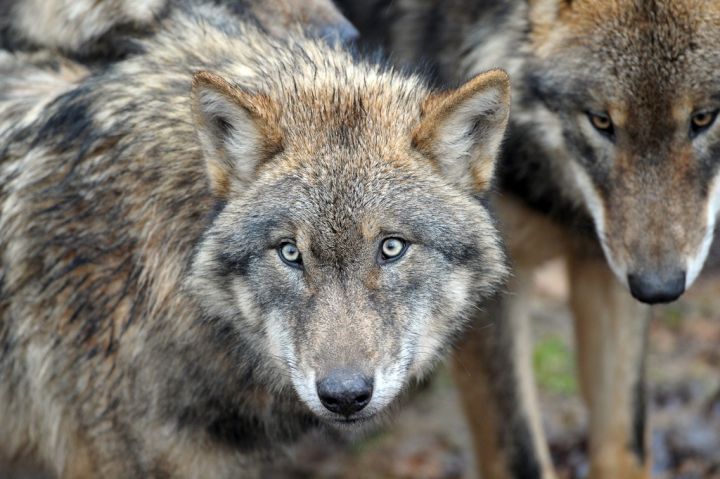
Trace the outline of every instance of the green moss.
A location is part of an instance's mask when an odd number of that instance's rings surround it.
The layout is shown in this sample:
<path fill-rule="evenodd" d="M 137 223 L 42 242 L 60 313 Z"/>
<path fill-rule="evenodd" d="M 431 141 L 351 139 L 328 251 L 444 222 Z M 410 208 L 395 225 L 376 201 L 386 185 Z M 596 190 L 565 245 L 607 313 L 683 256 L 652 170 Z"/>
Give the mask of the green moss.
<path fill-rule="evenodd" d="M 683 318 L 686 314 L 686 312 L 680 303 L 677 304 L 669 305 L 660 309 L 660 317 L 664 325 L 669 329 L 676 332 L 680 330 L 682 325 Z"/>
<path fill-rule="evenodd" d="M 540 388 L 556 393 L 568 395 L 576 393 L 577 387 L 574 365 L 575 363 L 573 354 L 569 347 L 559 338 L 554 336 L 540 340 L 535 346 L 533 354 L 533 366 L 537 381 Z"/>

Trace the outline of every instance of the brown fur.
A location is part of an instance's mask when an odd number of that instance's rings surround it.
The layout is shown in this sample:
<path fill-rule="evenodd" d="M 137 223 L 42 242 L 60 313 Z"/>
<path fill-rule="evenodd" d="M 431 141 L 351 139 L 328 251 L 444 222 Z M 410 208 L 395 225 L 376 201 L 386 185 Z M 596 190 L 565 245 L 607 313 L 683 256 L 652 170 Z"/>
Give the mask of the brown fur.
<path fill-rule="evenodd" d="M 32 86 L 24 104 L 40 103 L 31 116 L 20 109 L 0 119 L 0 385 L 0 454 L 11 459 L 27 456 L 41 461 L 60 477 L 253 477 L 264 460 L 311 428 L 355 433 L 377 422 L 442 358 L 475 310 L 496 293 L 507 273 L 500 239 L 484 201 L 495 155 L 507 122 L 509 81 L 503 72 L 493 71 L 454 91 L 432 91 L 421 80 L 354 59 L 350 53 L 304 36 L 295 27 L 283 38 L 275 38 L 248 22 L 238 22 L 225 8 L 203 5 L 170 14 L 138 54 L 95 73 L 61 81 L 57 70 L 57 88 L 49 92 Z M 316 383 L 337 368 L 358 370 L 374 379 L 373 400 L 358 414 L 342 415 L 321 404 Z M 41 67 L 23 62 L 24 56 L 8 62 L 10 76 L 0 78 L 0 112 L 18 97 L 16 75 Z M 400 238 L 408 244 L 403 257 L 391 262 L 380 255 L 386 237 Z M 433 137 L 434 161 L 412 145 L 416 130 Z M 302 255 L 302 265 L 286 263 L 281 246 L 291 240 Z M 431 96 L 443 96 L 442 119 L 426 100 Z M 476 170 L 476 184 L 465 181 Z"/>

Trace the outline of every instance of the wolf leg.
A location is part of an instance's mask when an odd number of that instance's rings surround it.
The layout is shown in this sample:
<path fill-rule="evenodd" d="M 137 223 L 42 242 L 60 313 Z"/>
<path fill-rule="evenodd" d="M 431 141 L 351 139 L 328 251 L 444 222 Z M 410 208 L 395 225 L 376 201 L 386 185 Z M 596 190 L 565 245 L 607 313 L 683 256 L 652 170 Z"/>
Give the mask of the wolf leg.
<path fill-rule="evenodd" d="M 461 343 L 454 360 L 454 373 L 456 382 L 460 390 L 461 398 L 474 438 L 478 468 L 483 479 L 513 478 L 517 479 L 554 478 L 549 453 L 542 430 L 531 365 L 529 324 L 523 303 L 523 293 L 529 280 L 528 276 L 517 272 L 510 288 L 511 293 L 497 298 L 478 319 Z"/>
<path fill-rule="evenodd" d="M 571 305 L 575 318 L 575 329 L 578 353 L 578 366 L 581 390 L 589 411 L 589 435 L 590 475 L 591 479 L 650 478 L 647 444 L 646 408 L 644 363 L 649 308 L 633 299 L 629 293 L 615 278 L 603 259 L 575 257 L 569 263 L 571 291 Z"/>

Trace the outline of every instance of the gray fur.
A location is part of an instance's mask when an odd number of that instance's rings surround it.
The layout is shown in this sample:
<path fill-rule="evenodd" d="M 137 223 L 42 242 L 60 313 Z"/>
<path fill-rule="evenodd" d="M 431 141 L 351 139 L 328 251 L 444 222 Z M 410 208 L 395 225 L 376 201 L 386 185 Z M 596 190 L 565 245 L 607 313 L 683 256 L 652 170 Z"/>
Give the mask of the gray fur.
<path fill-rule="evenodd" d="M 212 4 L 225 7 L 228 15 L 242 21 L 254 23 L 270 34 L 282 37 L 290 25 L 301 23 L 308 33 L 323 38 L 348 40 L 357 36 L 357 31 L 338 11 L 331 0 L 305 0 L 298 2 L 291 0 L 92 0 L 0 0 L 0 48 L 13 51 L 32 51 L 42 49 L 49 49 L 86 63 L 101 65 L 141 51 L 143 45 L 136 40 L 153 35 L 163 20 L 176 11 L 186 9 L 199 4 Z"/>
<path fill-rule="evenodd" d="M 92 74 L 62 59 L 76 74 L 67 76 L 40 56 L 0 56 L 0 92 L 0 248 L 2 263 L 0 282 L 0 453 L 12 459 L 29 454 L 63 477 L 250 477 L 259 457 L 318 425 L 352 431 L 377 421 L 401 394 L 431 370 L 462 330 L 470 313 L 496 292 L 507 274 L 499 235 L 483 201 L 496 153 L 476 146 L 498 143 L 507 120 L 507 78 L 498 71 L 481 77 L 457 93 L 430 91 L 420 80 L 353 59 L 347 52 L 292 32 L 284 39 L 272 37 L 250 22 L 237 22 L 222 8 L 206 5 L 175 11 L 160 23 L 157 34 L 141 43 L 144 52 Z M 328 369 L 352 366 L 375 376 L 376 392 L 366 411 L 349 426 L 318 406 L 312 380 Z M 467 121 L 469 136 L 445 158 L 441 134 L 423 119 L 437 114 L 437 123 Z M 411 245 L 402 260 L 380 267 L 376 258 L 381 239 L 388 236 L 403 236 Z M 483 185 L 472 187 L 440 174 L 439 164 L 457 158 Z M 290 237 L 303 253 L 305 271 L 289 268 L 278 256 L 277 246 Z M 42 73 L 58 76 L 52 90 L 44 89 Z M 414 146 L 416 142 L 430 148 L 438 157 L 428 155 Z M 479 102 L 473 111 L 465 109 L 465 98 Z M 28 83 L 24 92 L 18 79 L 29 72 Z M 29 114 L 17 105 L 35 106 Z M 474 150 L 484 151 L 475 165 Z"/>

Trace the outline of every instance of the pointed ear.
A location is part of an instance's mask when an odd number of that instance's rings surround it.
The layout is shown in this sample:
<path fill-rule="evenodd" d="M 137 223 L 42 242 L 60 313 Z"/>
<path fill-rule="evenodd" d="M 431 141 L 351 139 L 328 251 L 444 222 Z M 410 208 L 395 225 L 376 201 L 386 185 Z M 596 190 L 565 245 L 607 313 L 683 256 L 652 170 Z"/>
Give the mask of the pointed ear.
<path fill-rule="evenodd" d="M 413 136 L 413 143 L 418 149 L 437 163 L 441 170 L 448 178 L 464 187 L 469 187 L 477 191 L 486 191 L 491 184 L 497 155 L 504 135 L 509 115 L 510 101 L 510 84 L 508 75 L 503 70 L 492 70 L 476 76 L 460 87 L 450 91 L 429 95 L 423 106 L 423 117 Z"/>
<path fill-rule="evenodd" d="M 251 93 L 232 85 L 220 76 L 209 72 L 199 72 L 193 76 L 192 93 L 192 110 L 199 138 L 206 161 L 211 187 L 215 195 L 221 198 L 227 197 L 233 183 L 247 183 L 255 179 L 257 168 L 277 153 L 282 150 L 282 136 L 278 126 L 279 109 L 274 101 L 262 94 Z"/>

